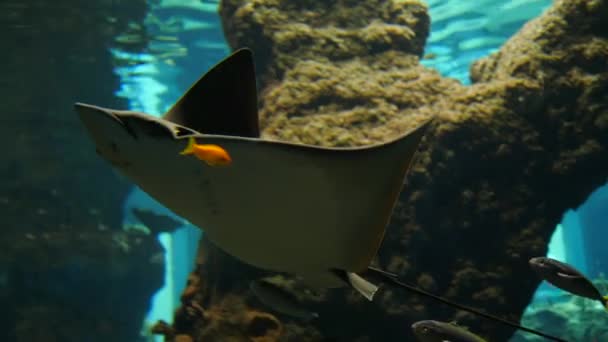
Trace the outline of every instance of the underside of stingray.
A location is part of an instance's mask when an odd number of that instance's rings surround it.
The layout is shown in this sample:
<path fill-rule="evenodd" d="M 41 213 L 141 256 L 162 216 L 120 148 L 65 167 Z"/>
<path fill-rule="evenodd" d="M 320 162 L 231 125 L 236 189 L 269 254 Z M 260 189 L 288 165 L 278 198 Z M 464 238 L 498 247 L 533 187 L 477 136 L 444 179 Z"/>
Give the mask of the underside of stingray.
<path fill-rule="evenodd" d="M 423 125 L 388 143 L 359 148 L 326 148 L 259 139 L 255 78 L 251 52 L 245 48 L 234 53 L 207 73 L 161 119 L 142 113 L 112 110 L 78 103 L 76 108 L 96 145 L 98 153 L 159 202 L 204 230 L 211 240 L 231 255 L 259 268 L 296 274 L 309 284 L 321 287 L 343 286 L 344 282 L 332 270 L 355 272 L 365 270 L 376 253 L 408 169 L 427 125 Z M 229 167 L 212 167 L 190 156 L 180 155 L 190 137 L 195 137 L 198 143 L 219 145 L 229 153 L 233 161 Z"/>

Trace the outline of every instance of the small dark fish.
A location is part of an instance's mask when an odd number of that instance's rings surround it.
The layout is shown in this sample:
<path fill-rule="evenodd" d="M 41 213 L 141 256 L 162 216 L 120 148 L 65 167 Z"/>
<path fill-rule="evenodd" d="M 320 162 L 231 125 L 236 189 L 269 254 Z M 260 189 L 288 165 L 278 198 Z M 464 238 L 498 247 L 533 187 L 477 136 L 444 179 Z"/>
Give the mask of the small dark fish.
<path fill-rule="evenodd" d="M 164 232 L 173 232 L 178 228 L 184 225 L 184 222 L 175 219 L 167 215 L 163 214 L 159 214 L 151 210 L 146 209 L 132 208 L 131 211 L 135 217 L 139 220 L 149 229 L 151 233 L 158 234 Z"/>
<path fill-rule="evenodd" d="M 530 267 L 543 279 L 553 285 L 567 292 L 583 297 L 595 300 L 600 301 L 604 307 L 608 310 L 608 296 L 603 296 L 593 283 L 580 272 L 568 264 L 546 257 L 536 257 L 529 260 Z"/>
<path fill-rule="evenodd" d="M 250 283 L 250 288 L 252 291 L 261 302 L 278 312 L 307 321 L 318 318 L 318 314 L 307 309 L 303 305 L 295 296 L 278 286 L 270 282 L 263 280 L 257 280 Z"/>
<path fill-rule="evenodd" d="M 433 320 L 424 320 L 416 322 L 411 326 L 414 334 L 419 342 L 487 342 L 486 340 L 462 327 L 459 326 L 453 323 L 442 322 Z"/>

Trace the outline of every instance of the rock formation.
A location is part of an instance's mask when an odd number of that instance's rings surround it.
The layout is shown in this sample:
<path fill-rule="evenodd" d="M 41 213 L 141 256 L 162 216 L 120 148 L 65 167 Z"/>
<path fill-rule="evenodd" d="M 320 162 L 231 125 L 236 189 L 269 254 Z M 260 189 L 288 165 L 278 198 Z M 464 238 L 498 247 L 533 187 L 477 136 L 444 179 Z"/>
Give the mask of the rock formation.
<path fill-rule="evenodd" d="M 355 146 L 387 141 L 432 115 L 439 121 L 421 146 L 419 157 L 410 173 L 377 258 L 378 265 L 431 292 L 517 322 L 540 281 L 528 269 L 528 258 L 546 254 L 548 240 L 565 210 L 579 205 L 592 190 L 605 182 L 608 172 L 608 25 L 608 0 L 556 0 L 550 10 L 524 27 L 496 53 L 475 63 L 471 71 L 473 86 L 466 87 L 418 64 L 430 25 L 425 6 L 417 0 L 320 1 L 244 0 L 223 0 L 220 8 L 226 36 L 232 48 L 247 46 L 254 50 L 260 79 L 260 109 L 264 137 L 325 146 Z M 280 341 L 324 340 L 355 341 L 412 341 L 409 325 L 420 319 L 455 320 L 491 340 L 504 341 L 515 331 L 400 290 L 387 290 L 379 294 L 378 303 L 371 304 L 349 290 L 333 290 L 305 296 L 320 314 L 319 321 L 303 323 L 276 314 L 284 326 Z M 203 280 L 195 297 L 202 307 L 216 305 L 229 298 L 239 297 L 247 311 L 271 311 L 252 299 L 246 282 L 258 272 L 222 253 L 205 240 L 201 243 L 201 262 L 194 274 Z M 206 322 L 202 328 L 232 319 L 228 312 L 212 321 L 196 320 L 186 330 L 196 336 L 196 322 Z M 538 327 L 551 334 L 552 326 Z M 285 278 L 285 286 L 291 286 L 291 279 Z"/>

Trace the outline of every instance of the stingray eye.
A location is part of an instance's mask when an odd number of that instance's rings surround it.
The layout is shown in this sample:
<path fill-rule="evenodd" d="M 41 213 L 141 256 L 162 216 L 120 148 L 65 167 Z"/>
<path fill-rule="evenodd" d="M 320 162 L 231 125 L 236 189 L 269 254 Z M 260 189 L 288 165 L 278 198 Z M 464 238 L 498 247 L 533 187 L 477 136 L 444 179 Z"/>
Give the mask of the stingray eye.
<path fill-rule="evenodd" d="M 430 329 L 426 327 L 423 327 L 422 329 L 422 333 L 424 334 L 428 334 L 430 331 Z"/>

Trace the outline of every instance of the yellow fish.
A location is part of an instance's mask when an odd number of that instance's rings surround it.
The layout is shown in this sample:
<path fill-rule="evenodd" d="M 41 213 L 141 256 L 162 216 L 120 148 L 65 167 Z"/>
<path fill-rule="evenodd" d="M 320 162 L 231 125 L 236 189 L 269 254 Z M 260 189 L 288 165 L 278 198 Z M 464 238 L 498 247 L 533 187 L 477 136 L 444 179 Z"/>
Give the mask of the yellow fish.
<path fill-rule="evenodd" d="M 192 154 L 209 165 L 212 166 L 226 166 L 230 165 L 232 161 L 230 156 L 226 150 L 221 147 L 217 145 L 209 144 L 198 144 L 194 137 L 190 137 L 188 141 L 188 146 L 179 154 L 184 155 L 188 155 Z"/>

